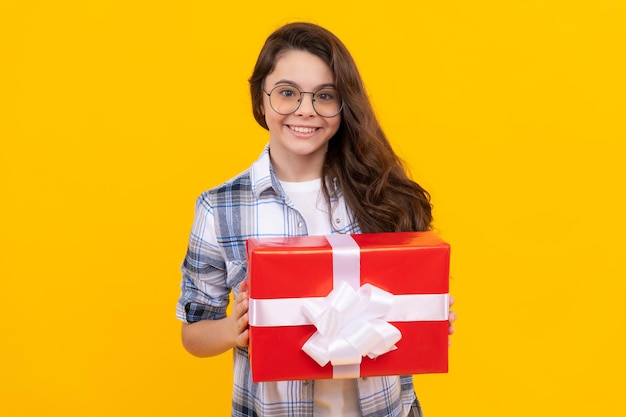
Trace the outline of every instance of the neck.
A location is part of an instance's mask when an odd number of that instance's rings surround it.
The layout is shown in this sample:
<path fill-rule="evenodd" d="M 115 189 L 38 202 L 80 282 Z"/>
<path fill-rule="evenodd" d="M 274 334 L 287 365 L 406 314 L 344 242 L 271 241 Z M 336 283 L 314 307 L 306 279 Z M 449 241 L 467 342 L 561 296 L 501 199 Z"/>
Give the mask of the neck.
<path fill-rule="evenodd" d="M 289 182 L 303 182 L 321 178 L 322 174 L 322 168 L 324 160 L 322 154 L 322 158 L 316 158 L 292 156 L 289 158 L 281 158 L 273 156 L 270 149 L 270 158 L 275 174 L 279 180 Z"/>

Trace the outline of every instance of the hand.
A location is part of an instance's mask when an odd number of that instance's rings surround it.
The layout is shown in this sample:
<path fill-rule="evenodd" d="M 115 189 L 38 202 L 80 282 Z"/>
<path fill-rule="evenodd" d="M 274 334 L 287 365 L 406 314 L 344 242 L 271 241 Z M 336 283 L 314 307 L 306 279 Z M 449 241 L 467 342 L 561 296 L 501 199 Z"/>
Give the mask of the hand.
<path fill-rule="evenodd" d="M 243 347 L 248 346 L 249 341 L 248 320 L 249 297 L 248 290 L 248 283 L 246 279 L 240 284 L 239 293 L 233 302 L 231 318 L 234 324 L 235 341 L 237 345 Z"/>
<path fill-rule="evenodd" d="M 449 298 L 449 327 L 448 334 L 449 332 L 448 341 L 448 342 L 449 347 L 452 343 L 451 337 L 450 336 L 454 333 L 455 329 L 453 325 L 454 321 L 458 318 L 457 317 L 456 313 L 451 310 L 452 307 L 454 303 L 454 299 L 451 295 Z"/>

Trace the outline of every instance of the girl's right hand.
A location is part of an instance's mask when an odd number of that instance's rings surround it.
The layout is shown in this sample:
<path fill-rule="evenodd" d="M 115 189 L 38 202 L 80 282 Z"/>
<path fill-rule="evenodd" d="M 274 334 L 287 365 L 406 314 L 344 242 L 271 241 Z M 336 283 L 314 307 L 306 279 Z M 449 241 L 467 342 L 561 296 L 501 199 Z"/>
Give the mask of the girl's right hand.
<path fill-rule="evenodd" d="M 248 310 L 249 304 L 248 283 L 245 279 L 240 285 L 239 292 L 233 303 L 231 318 L 234 324 L 235 341 L 237 345 L 243 347 L 248 346 L 249 339 L 248 324 Z"/>

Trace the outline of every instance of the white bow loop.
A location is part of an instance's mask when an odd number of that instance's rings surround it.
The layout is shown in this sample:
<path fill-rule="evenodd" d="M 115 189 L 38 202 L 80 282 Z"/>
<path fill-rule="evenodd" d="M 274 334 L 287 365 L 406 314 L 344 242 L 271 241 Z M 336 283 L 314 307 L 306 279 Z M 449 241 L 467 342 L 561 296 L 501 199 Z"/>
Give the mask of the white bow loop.
<path fill-rule="evenodd" d="M 356 291 L 346 283 L 342 282 L 330 292 L 328 296 L 322 300 L 308 300 L 304 303 L 302 313 L 317 327 L 317 332 L 307 340 L 302 349 L 321 366 L 325 366 L 329 361 L 333 366 L 360 364 L 363 356 L 374 358 L 388 352 L 396 349 L 395 343 L 401 339 L 401 334 L 398 329 L 383 319 L 393 304 L 393 295 L 371 284 L 365 284 Z"/>

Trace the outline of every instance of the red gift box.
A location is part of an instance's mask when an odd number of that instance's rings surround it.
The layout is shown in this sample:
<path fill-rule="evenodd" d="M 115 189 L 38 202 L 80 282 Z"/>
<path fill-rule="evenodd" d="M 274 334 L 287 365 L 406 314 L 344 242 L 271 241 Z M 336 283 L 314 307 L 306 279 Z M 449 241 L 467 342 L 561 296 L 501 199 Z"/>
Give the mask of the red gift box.
<path fill-rule="evenodd" d="M 448 315 L 450 246 L 433 232 L 411 232 L 248 239 L 247 244 L 248 259 L 250 343 L 249 350 L 253 382 L 302 379 L 321 379 L 428 373 L 445 373 L 448 369 Z"/>

